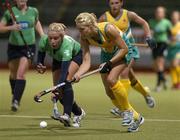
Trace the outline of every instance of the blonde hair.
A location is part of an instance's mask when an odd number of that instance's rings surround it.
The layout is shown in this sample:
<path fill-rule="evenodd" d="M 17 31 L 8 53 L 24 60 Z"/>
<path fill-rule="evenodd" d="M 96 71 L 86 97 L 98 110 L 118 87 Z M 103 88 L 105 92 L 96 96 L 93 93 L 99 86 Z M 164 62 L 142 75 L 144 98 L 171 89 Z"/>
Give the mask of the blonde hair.
<path fill-rule="evenodd" d="M 95 14 L 86 12 L 82 12 L 84 13 L 81 13 L 77 16 L 75 20 L 76 24 L 87 25 L 95 25 L 97 23 L 97 19 Z"/>
<path fill-rule="evenodd" d="M 52 31 L 57 32 L 65 32 L 66 26 L 64 24 L 60 23 L 51 23 L 48 28 L 48 32 Z"/>

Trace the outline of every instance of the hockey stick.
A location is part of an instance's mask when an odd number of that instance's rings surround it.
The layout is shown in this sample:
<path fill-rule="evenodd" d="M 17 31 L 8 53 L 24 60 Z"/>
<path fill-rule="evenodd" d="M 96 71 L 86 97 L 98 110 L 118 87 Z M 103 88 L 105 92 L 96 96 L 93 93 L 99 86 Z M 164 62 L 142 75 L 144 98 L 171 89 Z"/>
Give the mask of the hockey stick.
<path fill-rule="evenodd" d="M 12 20 L 14 24 L 17 24 L 17 20 L 11 6 L 10 2 L 7 0 L 6 0 L 2 2 L 2 5 L 6 8 L 7 8 L 11 16 Z M 21 30 L 19 30 L 19 32 L 24 44 L 27 48 L 28 49 L 27 53 L 27 57 L 29 58 L 33 58 L 31 57 L 35 54 L 31 52 L 28 46 L 23 34 Z"/>
<path fill-rule="evenodd" d="M 73 80 L 65 82 L 60 83 L 48 89 L 44 90 L 40 92 L 34 96 L 34 101 L 39 102 L 39 103 L 43 101 L 43 100 L 40 99 L 41 97 L 59 88 L 67 84 L 68 83 L 72 83 L 76 80 L 74 78 Z M 100 68 L 97 69 L 90 72 L 86 73 L 79 78 L 82 79 L 89 76 L 94 74 L 100 71 L 102 69 Z"/>
<path fill-rule="evenodd" d="M 129 45 L 140 47 L 149 47 L 148 44 L 138 43 L 134 43 Z"/>

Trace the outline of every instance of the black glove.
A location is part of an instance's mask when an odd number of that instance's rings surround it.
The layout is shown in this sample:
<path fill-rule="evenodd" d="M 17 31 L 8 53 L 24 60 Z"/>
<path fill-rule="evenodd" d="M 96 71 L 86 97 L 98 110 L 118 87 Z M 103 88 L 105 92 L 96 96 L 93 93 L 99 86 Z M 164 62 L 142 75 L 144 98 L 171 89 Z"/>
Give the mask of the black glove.
<path fill-rule="evenodd" d="M 156 41 L 152 38 L 148 37 L 147 36 L 146 41 L 147 43 L 150 48 L 153 49 L 157 47 Z"/>
<path fill-rule="evenodd" d="M 111 61 L 107 61 L 103 67 L 101 68 L 100 73 L 109 73 L 111 71 L 112 67 L 112 62 Z"/>

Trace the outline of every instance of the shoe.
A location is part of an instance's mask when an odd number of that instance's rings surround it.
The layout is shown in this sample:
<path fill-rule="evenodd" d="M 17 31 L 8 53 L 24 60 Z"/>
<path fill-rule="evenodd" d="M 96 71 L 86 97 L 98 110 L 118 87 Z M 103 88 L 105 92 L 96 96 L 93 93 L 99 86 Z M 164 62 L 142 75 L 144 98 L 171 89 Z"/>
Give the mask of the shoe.
<path fill-rule="evenodd" d="M 60 114 L 58 110 L 57 109 L 53 109 L 53 113 L 51 117 L 51 118 L 55 120 L 59 120 L 60 116 Z"/>
<path fill-rule="evenodd" d="M 124 111 L 123 114 L 122 126 L 127 126 L 131 125 L 132 122 L 133 124 L 133 112 L 131 111 Z"/>
<path fill-rule="evenodd" d="M 121 111 L 117 108 L 112 108 L 111 110 L 110 108 L 110 113 L 118 117 L 123 117 L 123 112 Z"/>
<path fill-rule="evenodd" d="M 131 122 L 131 124 L 127 131 L 130 132 L 137 132 L 138 131 L 140 126 L 144 123 L 144 117 L 140 115 L 139 119 L 138 120 L 134 120 L 132 124 Z"/>
<path fill-rule="evenodd" d="M 19 102 L 16 100 L 15 100 L 12 102 L 11 111 L 16 112 L 18 111 L 19 106 Z"/>
<path fill-rule="evenodd" d="M 148 106 L 148 107 L 153 108 L 154 108 L 155 104 L 155 99 L 151 96 L 149 95 L 145 97 L 145 100 Z"/>
<path fill-rule="evenodd" d="M 168 90 L 167 89 L 168 85 L 167 87 L 168 83 L 165 79 L 163 82 L 163 86 L 164 90 Z"/>
<path fill-rule="evenodd" d="M 82 112 L 81 115 L 77 116 L 76 114 L 73 118 L 73 121 L 72 126 L 76 128 L 79 128 L 80 127 L 80 123 L 83 118 L 84 118 L 86 114 L 84 110 L 82 109 L 81 108 Z"/>
<path fill-rule="evenodd" d="M 60 115 L 59 120 L 60 122 L 64 124 L 65 127 L 70 127 L 71 126 L 70 123 L 70 119 L 69 115 L 65 113 L 64 115 Z"/>
<path fill-rule="evenodd" d="M 158 86 L 156 86 L 154 90 L 156 92 L 160 92 L 162 89 L 160 85 Z"/>

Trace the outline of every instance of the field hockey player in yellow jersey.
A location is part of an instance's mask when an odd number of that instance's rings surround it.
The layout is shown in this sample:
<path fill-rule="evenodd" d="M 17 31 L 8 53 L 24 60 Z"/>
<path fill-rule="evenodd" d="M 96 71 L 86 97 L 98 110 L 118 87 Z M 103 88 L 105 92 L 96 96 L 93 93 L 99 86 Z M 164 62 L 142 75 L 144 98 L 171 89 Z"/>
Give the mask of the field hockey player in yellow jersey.
<path fill-rule="evenodd" d="M 83 51 L 83 60 L 82 64 L 77 72 L 74 76 L 77 82 L 80 80 L 80 76 L 89 70 L 91 62 L 89 47 L 90 45 L 102 48 L 101 56 L 102 56 L 101 60 L 100 71 L 103 83 L 106 90 L 111 90 L 111 98 L 113 98 L 112 103 L 121 110 L 123 111 L 123 115 L 122 126 L 128 126 L 128 132 L 134 132 L 138 131 L 140 125 L 144 122 L 144 118 L 140 114 L 136 112 L 130 104 L 128 100 L 128 95 L 126 90 L 123 84 L 118 80 L 120 75 L 127 66 L 129 60 L 124 56 L 129 55 L 132 49 L 127 46 L 131 44 L 128 39 L 123 32 L 114 25 L 110 23 L 106 22 L 101 23 L 97 23 L 97 20 L 93 14 L 88 13 L 81 13 L 75 18 L 76 25 L 80 33 L 81 39 L 81 44 Z"/>
<path fill-rule="evenodd" d="M 143 27 L 147 42 L 153 50 L 156 44 L 155 43 L 151 38 L 151 34 L 148 23 L 134 12 L 126 10 L 127 9 L 122 9 L 123 1 L 124 0 L 108 0 L 109 4 L 110 10 L 101 15 L 99 19 L 99 22 L 109 22 L 115 24 L 120 30 L 124 32 L 129 39 L 129 40 L 132 44 L 136 42 L 135 41 L 132 35 L 130 25 L 130 21 L 134 21 L 135 22 Z M 144 87 L 141 83 L 135 76 L 132 66 L 135 62 L 135 60 L 139 58 L 139 52 L 137 47 L 135 45 L 132 49 L 131 56 L 132 54 L 133 59 L 131 59 L 131 63 L 129 65 L 123 72 L 121 75 L 121 80 L 120 80 L 125 87 L 128 92 L 129 89 L 131 84 L 131 87 L 143 95 L 147 104 L 150 108 L 153 108 L 155 105 L 155 101 L 153 97 L 149 95 L 150 89 L 149 91 L 148 87 Z M 121 111 L 116 108 L 114 108 L 110 110 L 111 113 L 117 116 L 121 115 Z M 107 95 L 109 96 L 110 93 L 108 93 L 112 91 L 106 91 Z"/>

